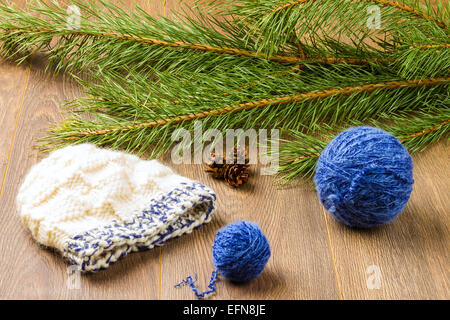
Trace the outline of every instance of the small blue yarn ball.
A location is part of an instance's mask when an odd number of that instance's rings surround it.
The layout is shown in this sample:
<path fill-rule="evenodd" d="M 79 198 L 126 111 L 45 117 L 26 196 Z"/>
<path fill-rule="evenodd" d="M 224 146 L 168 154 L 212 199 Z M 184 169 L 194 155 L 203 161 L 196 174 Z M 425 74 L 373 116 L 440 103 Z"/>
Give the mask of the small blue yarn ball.
<path fill-rule="evenodd" d="M 228 225 L 218 231 L 215 238 L 212 249 L 213 263 L 217 269 L 217 271 L 227 279 L 234 282 L 245 282 L 255 278 L 261 274 L 271 254 L 269 242 L 257 225 L 251 222 L 243 221 L 239 221 Z"/>
<path fill-rule="evenodd" d="M 370 127 L 355 127 L 342 132 L 323 150 L 318 161 L 316 173 L 314 179 L 321 203 L 337 220 L 351 227 L 362 228 L 368 228 L 378 226 L 390 222 L 400 213 L 408 201 L 412 191 L 413 179 L 413 165 L 411 157 L 405 147 L 393 136 L 379 129 Z"/>

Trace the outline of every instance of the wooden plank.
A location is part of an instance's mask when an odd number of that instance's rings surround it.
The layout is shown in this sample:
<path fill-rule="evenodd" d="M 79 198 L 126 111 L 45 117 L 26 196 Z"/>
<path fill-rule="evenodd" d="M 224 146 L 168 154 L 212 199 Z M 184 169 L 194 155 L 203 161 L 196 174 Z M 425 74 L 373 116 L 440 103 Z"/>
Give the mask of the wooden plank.
<path fill-rule="evenodd" d="M 0 143 L 0 197 L 2 196 L 2 192 L 4 185 L 4 181 L 11 151 L 14 143 L 14 140 L 23 100 L 28 81 L 30 69 L 27 63 L 18 66 L 12 61 L 6 61 L 0 57 Z M 17 0 L 14 4 L 20 7 L 25 6 L 27 0 Z"/>
<path fill-rule="evenodd" d="M 448 178 L 450 171 L 448 147 L 442 142 L 431 147 L 423 153 L 414 156 L 414 175 L 415 183 L 411 198 L 405 209 L 393 223 L 371 230 L 359 231 L 348 228 L 337 222 L 328 214 L 326 214 L 337 272 L 344 299 L 450 299 L 450 271 L 449 267 L 450 257 L 450 222 L 448 212 L 450 193 L 450 183 Z"/>
<path fill-rule="evenodd" d="M 34 60 L 32 66 L 30 81 L 24 102 L 15 143 L 5 184 L 4 196 L 1 200 L 0 205 L 2 209 L 2 223 L 0 227 L 2 242 L 0 253 L 2 257 L 1 261 L 0 274 L 4 275 L 0 288 L 0 296 L 8 298 L 42 298 L 47 299 L 70 298 L 88 298 L 92 299 L 103 298 L 140 298 L 153 299 L 157 297 L 157 289 L 159 273 L 158 251 L 149 251 L 144 253 L 131 255 L 119 263 L 112 266 L 105 272 L 82 276 L 80 289 L 70 289 L 67 284 L 69 279 L 73 279 L 67 268 L 68 266 L 59 255 L 49 250 L 42 249 L 31 237 L 29 232 L 22 225 L 16 213 L 15 200 L 18 188 L 29 168 L 45 156 L 30 148 L 37 138 L 42 136 L 51 123 L 61 121 L 60 106 L 63 100 L 80 95 L 78 87 L 71 81 L 64 77 L 51 78 L 43 72 L 44 68 L 42 61 Z"/>
<path fill-rule="evenodd" d="M 257 222 L 270 241 L 272 255 L 266 268 L 260 277 L 245 284 L 237 285 L 222 279 L 218 282 L 215 298 L 224 299 L 335 299 L 339 297 L 328 247 L 324 223 L 314 191 L 307 186 L 281 190 L 274 187 L 272 177 L 260 175 L 253 171 L 253 176 L 248 184 L 238 189 L 231 188 L 222 181 L 215 180 L 206 174 L 201 166 L 184 165 L 175 167 L 179 173 L 202 182 L 214 189 L 218 197 L 218 210 L 210 223 L 190 234 L 166 244 L 162 250 L 162 299 L 191 299 L 195 297 L 189 288 L 172 288 L 175 284 L 187 276 L 196 273 L 199 279 L 198 285 L 201 290 L 206 288 L 213 267 L 211 249 L 216 231 L 227 224 L 239 220 L 248 220 Z"/>
<path fill-rule="evenodd" d="M 29 71 L 28 65 L 24 64 L 17 66 L 12 61 L 4 61 L 1 57 L 0 60 L 0 145 L 0 198 L 2 195 L 5 178 L 10 155 L 14 143 L 15 133 L 17 126 L 26 87 L 28 83 Z M 18 0 L 14 3 L 21 7 L 25 6 L 26 0 Z"/>
<path fill-rule="evenodd" d="M 38 59 L 33 61 L 30 80 L 19 118 L 20 90 L 25 88 L 26 68 L 0 64 L 0 83 L 8 85 L 0 87 L 0 160 L 3 164 L 14 134 L 14 141 L 0 204 L 2 219 L 0 226 L 0 298 L 24 298 L 145 299 L 193 299 L 193 293 L 187 288 L 174 289 L 174 285 L 188 275 L 197 273 L 201 290 L 205 288 L 212 270 L 211 247 L 216 232 L 219 228 L 239 219 L 256 221 L 268 237 L 272 247 L 272 256 L 265 271 L 258 279 L 242 285 L 233 284 L 223 279 L 218 281 L 216 299 L 300 299 L 405 298 L 446 299 L 450 297 L 449 278 L 449 220 L 446 212 L 449 196 L 448 165 L 448 148 L 440 144 L 415 157 L 415 188 L 410 202 L 397 221 L 388 226 L 364 232 L 352 230 L 337 223 L 324 212 L 314 191 L 307 186 L 279 190 L 273 187 L 271 177 L 254 176 L 248 185 L 236 190 L 208 176 L 200 166 L 190 165 L 175 166 L 176 170 L 181 174 L 211 186 L 218 195 L 219 209 L 211 222 L 190 234 L 169 242 L 161 248 L 130 255 L 107 270 L 81 277 L 81 289 L 70 289 L 67 284 L 70 276 L 67 272 L 68 265 L 55 253 L 40 248 L 21 224 L 15 212 L 15 198 L 19 186 L 30 167 L 45 156 L 30 148 L 50 124 L 61 120 L 60 107 L 63 100 L 81 95 L 77 86 L 65 77 L 52 78 L 43 74 L 43 62 Z M 170 9 L 178 9 L 178 1 L 153 1 L 141 0 L 136 2 L 154 14 L 169 14 Z M 373 264 L 381 269 L 381 288 L 372 290 L 367 287 L 367 279 L 374 274 Z M 13 134 L 17 118 L 17 132 Z"/>
<path fill-rule="evenodd" d="M 175 284 L 190 274 L 197 273 L 199 287 L 205 289 L 213 269 L 211 253 L 211 247 L 216 231 L 227 224 L 239 220 L 250 220 L 258 223 L 269 239 L 272 249 L 272 256 L 263 275 L 247 284 L 238 285 L 222 280 L 218 282 L 216 298 L 223 299 L 331 299 L 339 297 L 331 262 L 323 220 L 320 214 L 320 207 L 316 201 L 314 191 L 308 188 L 284 190 L 277 190 L 272 184 L 272 177 L 255 176 L 253 182 L 239 189 L 234 189 L 219 181 L 213 179 L 206 174 L 200 165 L 182 165 L 175 168 L 181 174 L 210 186 L 217 192 L 219 209 L 211 222 L 189 235 L 185 235 L 181 238 L 171 241 L 162 247 L 162 278 L 161 299 L 191 299 L 196 296 L 187 288 L 173 288 Z M 170 9 L 177 9 L 178 1 L 167 1 L 166 14 L 170 14 Z M 173 167 L 172 163 L 166 158 L 167 164 Z"/>
<path fill-rule="evenodd" d="M 68 283 L 73 277 L 66 264 L 57 253 L 39 247 L 22 225 L 16 214 L 15 199 L 19 187 L 30 167 L 46 156 L 30 149 L 37 138 L 42 136 L 50 124 L 62 121 L 60 107 L 63 101 L 81 95 L 78 86 L 64 76 L 52 77 L 44 73 L 44 62 L 39 59 L 33 59 L 30 80 L 23 105 L 22 115 L 19 121 L 15 145 L 12 151 L 9 169 L 5 179 L 4 195 L 0 200 L 0 207 L 2 208 L 1 243 L 0 253 L 2 257 L 0 264 L 1 283 L 0 288 L 0 297 L 5 298 L 57 299 L 61 298 L 118 299 L 157 299 L 160 274 L 159 251 L 155 250 L 131 255 L 122 261 L 110 267 L 107 271 L 81 276 L 81 289 L 71 289 Z"/>
<path fill-rule="evenodd" d="M 2 196 L 7 168 L 9 161 L 10 155 L 14 142 L 15 134 L 24 96 L 25 90 L 28 82 L 29 68 L 27 65 L 16 66 L 9 62 L 0 60 L 0 197 Z"/>

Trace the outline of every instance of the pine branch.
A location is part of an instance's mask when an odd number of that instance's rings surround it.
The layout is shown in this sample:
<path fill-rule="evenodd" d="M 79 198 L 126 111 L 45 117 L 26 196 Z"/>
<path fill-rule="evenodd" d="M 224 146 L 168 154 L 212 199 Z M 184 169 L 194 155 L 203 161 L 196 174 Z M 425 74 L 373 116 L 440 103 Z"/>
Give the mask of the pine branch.
<path fill-rule="evenodd" d="M 411 46 L 410 49 L 418 49 L 422 50 L 429 49 L 434 49 L 438 50 L 450 48 L 450 43 L 444 43 L 446 44 L 441 44 L 423 45 Z"/>
<path fill-rule="evenodd" d="M 40 50 L 48 55 L 50 66 L 54 66 L 56 71 L 75 71 L 93 69 L 101 70 L 119 68 L 124 65 L 145 66 L 149 64 L 159 70 L 172 67 L 197 72 L 222 65 L 227 66 L 242 62 L 241 58 L 248 58 L 292 64 L 309 63 L 330 64 L 341 63 L 358 64 L 381 63 L 388 61 L 378 57 L 342 57 L 330 55 L 323 57 L 311 57 L 307 60 L 293 55 L 275 55 L 268 57 L 254 50 L 254 43 L 243 37 L 247 28 L 235 26 L 231 20 L 220 21 L 214 17 L 206 17 L 200 9 L 189 13 L 196 16 L 195 21 L 185 13 L 178 14 L 171 20 L 162 17 L 158 20 L 152 17 L 138 6 L 134 12 L 129 13 L 110 3 L 99 1 L 102 7 L 93 2 L 73 1 L 83 12 L 80 28 L 69 28 L 66 22 L 68 15 L 64 9 L 56 3 L 48 4 L 39 0 L 33 10 L 41 16 L 36 18 L 33 14 L 6 4 L 0 0 L 0 29 L 4 31 L 0 36 L 1 47 L 0 54 L 7 58 L 19 56 L 17 61 L 21 62 L 31 55 Z"/>
<path fill-rule="evenodd" d="M 341 42 L 345 39 L 351 39 L 356 53 L 374 54 L 389 53 L 387 49 L 396 45 L 409 43 L 411 45 L 430 42 L 449 43 L 449 36 L 446 30 L 450 14 L 450 9 L 448 5 L 437 3 L 438 11 L 434 10 L 430 3 L 426 1 L 425 9 L 415 0 L 402 3 L 388 0 L 374 0 L 358 1 L 348 0 L 294 1 L 290 2 L 269 0 L 255 2 L 248 0 L 230 8 L 225 6 L 219 9 L 225 14 L 234 14 L 238 22 L 249 29 L 246 39 L 253 41 L 259 50 L 269 56 L 276 54 L 287 48 L 295 47 L 291 40 L 296 38 L 301 39 L 309 44 L 314 48 L 315 44 L 322 43 L 326 36 Z M 369 30 L 366 24 L 367 17 L 366 9 L 371 3 L 383 5 L 382 18 L 382 28 Z M 385 47 L 378 47 L 379 39 L 388 39 L 389 44 Z"/>
<path fill-rule="evenodd" d="M 419 17 L 421 17 L 429 21 L 436 23 L 439 27 L 443 29 L 447 29 L 447 25 L 426 13 L 419 10 L 419 9 L 411 7 L 402 3 L 394 1 L 386 0 L 368 0 L 369 2 L 373 2 L 381 5 L 393 7 L 413 14 Z M 296 6 L 304 3 L 308 1 L 314 1 L 312 0 L 298 0 L 282 4 L 271 11 L 274 13 Z"/>
<path fill-rule="evenodd" d="M 41 17 L 34 16 L 32 12 L 27 12 L 8 5 L 1 1 L 0 10 L 0 29 L 5 30 L 0 36 L 1 47 L 0 54 L 6 57 L 19 56 L 18 62 L 22 62 L 29 56 L 42 49 L 49 57 L 49 67 L 54 66 L 56 71 L 62 70 L 71 71 L 87 70 L 101 72 L 106 69 L 119 69 L 126 65 L 146 68 L 150 65 L 157 70 L 201 72 L 208 72 L 222 66 L 224 71 L 237 64 L 250 64 L 258 63 L 263 69 L 270 62 L 293 64 L 337 64 L 342 63 L 363 65 L 390 64 L 404 51 L 396 52 L 392 56 L 361 46 L 355 47 L 322 35 L 323 45 L 302 43 L 300 55 L 297 39 L 292 50 L 284 50 L 283 54 L 266 55 L 259 51 L 257 43 L 248 37 L 249 28 L 232 19 L 220 21 L 214 16 L 206 17 L 204 12 L 200 9 L 191 13 L 196 15 L 196 21 L 184 13 L 176 15 L 173 20 L 162 18 L 158 20 L 152 17 L 139 7 L 129 13 L 110 3 L 101 1 L 99 6 L 95 2 L 89 3 L 74 1 L 81 9 L 84 15 L 79 29 L 74 30 L 66 26 L 67 12 L 57 4 L 48 4 L 38 1 L 34 9 Z M 400 65 L 401 77 L 406 76 L 410 79 L 416 76 L 435 77 L 435 71 L 422 73 L 423 69 L 432 64 L 425 63 L 421 68 L 414 67 L 411 71 L 405 70 L 409 64 Z M 310 8 L 312 14 L 324 11 L 335 14 L 336 10 L 335 3 L 326 1 L 322 6 L 330 6 L 320 10 L 315 7 Z M 349 1 L 349 7 L 341 7 L 342 11 L 360 10 Z M 429 51 L 427 59 L 439 60 L 439 55 Z M 299 17 L 294 15 L 292 20 L 309 18 L 307 12 L 303 17 L 303 11 Z M 276 45 L 278 40 L 286 36 L 278 34 L 272 45 Z M 399 21 L 397 16 L 390 24 Z M 322 17 L 317 17 L 319 22 L 327 17 Z M 440 42 L 448 41 L 440 36 Z M 441 46 L 446 44 L 439 43 L 432 46 Z M 424 35 L 429 36 L 427 32 L 420 30 Z M 425 47 L 432 45 L 420 44 Z M 408 42 L 408 48 L 413 45 Z"/>
<path fill-rule="evenodd" d="M 394 7 L 416 15 L 416 16 L 424 18 L 426 20 L 431 21 L 435 23 L 441 28 L 445 30 L 447 30 L 447 25 L 443 22 L 420 10 L 417 7 L 418 2 L 416 2 L 415 8 L 412 7 L 395 1 L 385 0 L 369 0 L 379 4 Z"/>
<path fill-rule="evenodd" d="M 437 124 L 417 132 L 414 132 L 408 135 L 403 137 L 399 137 L 399 141 L 407 143 L 409 141 L 413 139 L 415 139 L 439 130 L 443 127 L 448 126 L 446 125 L 450 124 L 450 119 L 447 119 Z M 310 152 L 309 154 L 300 156 L 298 157 L 293 161 L 294 163 L 312 159 L 317 158 L 319 157 L 321 152 L 317 152 L 313 153 Z M 395 128 L 391 128 L 391 131 L 395 131 Z"/>
<path fill-rule="evenodd" d="M 238 128 L 244 130 L 258 128 L 278 128 L 286 130 L 306 130 L 312 132 L 319 130 L 326 123 L 340 123 L 349 119 L 366 120 L 381 113 L 391 114 L 400 110 L 428 110 L 441 103 L 448 103 L 448 85 L 442 85 L 439 79 L 429 80 L 420 84 L 420 81 L 395 81 L 373 84 L 374 79 L 389 79 L 388 75 L 375 77 L 362 68 L 355 70 L 353 66 L 336 65 L 331 68 L 320 66 L 306 66 L 300 75 L 295 72 L 288 73 L 282 77 L 266 75 L 272 73 L 265 70 L 247 70 L 237 67 L 233 72 L 236 76 L 231 78 L 219 71 L 212 77 L 194 79 L 187 74 L 185 79 L 180 79 L 180 74 L 157 73 L 158 82 L 149 82 L 145 74 L 130 72 L 125 79 L 121 73 L 100 78 L 101 84 L 95 85 L 91 82 L 84 83 L 91 97 L 72 102 L 69 106 L 73 116 L 63 123 L 51 129 L 49 135 L 41 140 L 42 150 L 51 150 L 70 144 L 87 142 L 142 154 L 146 152 L 149 157 L 158 157 L 165 152 L 175 143 L 170 137 L 176 129 L 184 129 L 192 134 L 196 119 L 189 117 L 180 122 L 181 116 L 199 113 L 209 115 L 202 118 L 201 125 L 204 131 L 213 127 L 224 135 L 227 129 Z M 297 91 L 303 87 L 304 100 L 284 104 L 256 107 L 234 112 L 215 114 L 214 110 L 224 109 L 216 106 L 236 102 L 247 105 L 249 97 L 262 97 L 257 101 L 280 98 L 280 93 Z M 257 82 L 248 90 L 232 90 L 250 82 Z M 173 105 L 173 96 L 179 100 L 179 104 Z M 84 118 L 85 111 L 91 120 Z M 149 127 L 151 121 L 157 125 Z M 169 118 L 174 121 L 163 121 Z"/>
<path fill-rule="evenodd" d="M 238 38 L 233 27 L 213 19 L 204 17 L 200 11 L 196 12 L 199 22 L 181 16 L 172 20 L 161 18 L 157 20 L 137 6 L 136 11 L 129 13 L 110 3 L 101 1 L 93 2 L 72 1 L 81 9 L 83 14 L 80 27 L 74 30 L 66 26 L 68 16 L 64 9 L 56 3 L 49 4 L 38 0 L 33 10 L 41 15 L 40 19 L 29 12 L 7 5 L 2 0 L 0 8 L 0 29 L 5 31 L 0 37 L 3 43 L 2 54 L 7 57 L 19 54 L 26 55 L 20 61 L 40 49 L 45 49 L 56 69 L 82 70 L 96 66 L 100 69 L 117 67 L 121 65 L 135 63 L 142 66 L 147 63 L 160 64 L 162 68 L 186 59 L 192 62 L 191 68 L 199 68 L 203 61 L 210 66 L 220 61 L 220 55 L 215 59 L 209 55 L 199 56 L 197 62 L 193 61 L 191 50 L 232 54 L 238 54 L 259 58 L 259 55 L 251 53 L 251 47 Z M 227 28 L 227 38 L 214 28 L 220 29 Z M 290 58 L 279 57 L 283 61 Z M 57 40 L 54 45 L 51 40 Z M 220 44 L 219 48 L 213 44 Z M 116 55 L 109 55 L 112 51 Z"/>
<path fill-rule="evenodd" d="M 170 42 L 156 39 L 144 38 L 128 34 L 102 33 L 90 32 L 86 31 L 82 32 L 78 31 L 58 31 L 50 29 L 31 29 L 26 30 L 16 29 L 6 29 L 4 34 L 11 33 L 15 36 L 22 34 L 31 34 L 35 35 L 44 34 L 55 34 L 69 36 L 104 38 L 109 38 L 113 40 L 120 40 L 159 46 L 180 49 L 194 50 L 224 54 L 235 55 L 252 58 L 267 59 L 274 62 L 294 64 L 305 63 L 311 63 L 334 64 L 340 63 L 357 64 L 367 64 L 373 62 L 381 62 L 381 63 L 389 61 L 388 59 L 379 59 L 375 58 L 371 59 L 345 58 L 334 57 L 318 58 L 313 58 L 309 59 L 290 56 L 274 55 L 267 58 L 263 53 L 253 52 L 235 48 L 223 47 L 216 47 L 200 44 L 193 44 L 181 42 Z"/>
<path fill-rule="evenodd" d="M 409 151 L 413 153 L 425 150 L 427 146 L 436 142 L 450 133 L 450 106 L 436 108 L 432 113 L 417 113 L 409 114 L 385 115 L 383 120 L 372 120 L 369 124 L 373 126 L 378 127 L 396 136 Z M 314 174 L 316 163 L 322 151 L 328 144 L 340 131 L 340 127 L 335 127 L 325 126 L 313 136 L 299 132 L 289 132 L 291 138 L 282 140 L 281 148 L 279 152 L 280 158 L 280 168 L 278 172 L 278 179 L 281 184 L 285 185 L 300 177 L 309 178 Z M 349 126 L 356 126 L 365 125 L 365 123 L 354 121 L 349 123 Z"/>
<path fill-rule="evenodd" d="M 421 131 L 413 133 L 405 137 L 398 139 L 403 142 L 408 140 L 423 136 L 424 135 L 431 133 L 431 132 L 439 130 L 441 127 L 445 126 L 450 123 L 450 119 L 447 119 L 431 127 L 424 129 Z"/>
<path fill-rule="evenodd" d="M 223 7 L 194 8 L 192 12 L 182 12 L 170 18 L 153 18 L 140 7 L 129 13 L 106 1 L 73 1 L 83 12 L 81 25 L 75 29 L 66 26 L 67 12 L 56 2 L 48 3 L 39 0 L 31 13 L 18 9 L 0 0 L 0 55 L 17 58 L 19 63 L 37 51 L 45 52 L 56 71 L 64 70 L 74 72 L 88 70 L 93 75 L 89 81 L 78 80 L 89 96 L 68 103 L 67 108 L 71 116 L 66 121 L 50 130 L 51 135 L 41 140 L 43 149 L 49 150 L 70 144 L 87 142 L 156 157 L 167 151 L 175 142 L 170 137 L 179 128 L 192 133 L 197 122 L 205 130 L 214 128 L 223 135 L 227 129 L 279 128 L 302 140 L 285 140 L 281 150 L 282 167 L 280 172 L 290 179 L 313 172 L 317 156 L 334 134 L 349 124 L 369 123 L 389 129 L 413 151 L 422 149 L 448 132 L 449 128 L 450 38 L 447 32 L 450 6 L 439 2 L 436 11 L 428 3 L 422 8 L 416 0 L 407 0 L 402 3 L 389 0 L 323 0 L 317 1 L 245 0 Z M 383 4 L 383 29 L 370 31 L 365 25 L 368 4 Z"/>
<path fill-rule="evenodd" d="M 287 96 L 248 102 L 197 113 L 177 116 L 168 118 L 131 125 L 122 126 L 100 130 L 86 131 L 79 131 L 76 136 L 65 138 L 69 140 L 76 140 L 82 137 L 96 136 L 118 132 L 124 132 L 144 128 L 152 128 L 169 124 L 173 125 L 179 123 L 204 119 L 205 117 L 221 115 L 236 112 L 247 111 L 256 108 L 262 108 L 277 105 L 289 104 L 295 102 L 300 102 L 309 99 L 318 99 L 338 95 L 349 95 L 356 92 L 371 92 L 377 90 L 384 90 L 395 89 L 403 87 L 407 87 L 412 88 L 417 87 L 439 85 L 444 85 L 450 82 L 450 78 L 437 78 L 433 79 L 427 79 L 403 81 L 396 81 L 375 83 L 359 86 L 353 86 L 340 88 L 336 88 L 320 91 L 310 92 Z"/>
<path fill-rule="evenodd" d="M 407 147 L 410 152 L 422 152 L 430 145 L 438 141 L 443 137 L 447 136 L 450 131 L 450 111 L 448 107 L 435 114 L 421 114 L 420 116 L 412 118 L 404 117 L 400 115 L 396 118 L 394 117 L 393 122 L 399 125 L 390 127 L 390 132 L 396 136 Z M 409 128 L 406 132 L 405 128 Z"/>
<path fill-rule="evenodd" d="M 450 75 L 450 47 L 436 49 L 436 45 L 428 48 L 421 47 L 419 48 L 412 48 L 401 51 L 396 56 L 395 62 L 391 65 L 398 71 L 399 75 L 404 78 L 409 79 L 420 77 L 434 77 L 437 75 L 446 77 Z"/>
<path fill-rule="evenodd" d="M 220 70 L 206 77 L 199 77 L 190 73 L 173 75 L 169 73 L 156 73 L 159 80 L 155 83 L 145 74 L 130 72 L 126 78 L 121 74 L 98 77 L 99 86 L 92 86 L 88 83 L 82 82 L 83 86 L 88 87 L 88 93 L 93 97 L 77 101 L 83 111 L 90 112 L 110 112 L 109 114 L 133 121 L 147 122 L 156 114 L 162 116 L 156 119 L 164 119 L 168 116 L 178 116 L 201 111 L 216 110 L 218 105 L 233 105 L 246 102 L 250 100 L 273 99 L 297 92 L 302 88 L 301 92 L 316 91 L 332 88 L 372 83 L 378 81 L 394 81 L 399 79 L 389 73 L 389 68 L 377 70 L 378 75 L 374 76 L 361 67 L 359 70 L 349 65 L 338 65 L 331 67 L 311 66 L 303 68 L 301 76 L 297 72 L 299 68 L 290 68 L 275 64 L 268 70 L 255 68 L 245 69 L 240 66 L 236 66 L 232 69 L 224 71 Z M 303 110 L 301 114 L 307 116 L 322 117 L 333 114 L 336 108 L 344 117 L 357 114 L 360 116 L 367 115 L 375 110 L 370 104 L 371 99 L 380 100 L 375 97 L 356 96 L 348 102 L 355 108 L 343 108 L 339 105 L 340 99 L 333 99 L 327 104 L 323 101 L 317 100 L 317 107 L 312 99 L 310 109 L 319 107 L 320 111 L 308 113 Z M 396 104 L 379 105 L 377 110 L 397 108 L 401 106 L 431 99 L 440 100 L 432 92 L 442 91 L 439 86 L 426 92 L 405 92 L 401 99 L 396 98 Z M 299 121 L 316 121 L 311 119 L 301 118 L 296 115 L 295 119 Z M 389 93 L 385 91 L 382 98 L 389 99 Z"/>
<path fill-rule="evenodd" d="M 297 1 L 293 1 L 282 4 L 276 7 L 272 10 L 272 13 L 276 13 L 284 10 L 301 4 L 313 0 L 295 0 Z"/>

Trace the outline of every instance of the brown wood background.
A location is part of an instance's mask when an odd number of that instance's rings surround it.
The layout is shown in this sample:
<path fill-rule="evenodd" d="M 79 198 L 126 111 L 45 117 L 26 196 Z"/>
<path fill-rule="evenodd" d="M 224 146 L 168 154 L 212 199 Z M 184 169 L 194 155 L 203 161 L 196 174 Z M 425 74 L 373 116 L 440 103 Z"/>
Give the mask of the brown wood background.
<path fill-rule="evenodd" d="M 198 273 L 200 288 L 205 288 L 211 272 L 211 246 L 217 229 L 238 219 L 257 221 L 272 245 L 272 256 L 263 274 L 257 279 L 242 285 L 236 285 L 223 280 L 219 281 L 214 299 L 450 299 L 449 240 L 449 149 L 441 142 L 415 157 L 415 182 L 413 194 L 405 210 L 394 223 L 374 230 L 356 231 L 339 224 L 323 210 L 314 191 L 307 184 L 281 190 L 273 187 L 271 178 L 255 175 L 245 187 L 235 190 L 209 177 L 200 166 L 188 165 L 175 167 L 179 173 L 209 185 L 216 191 L 220 208 L 211 222 L 191 234 L 169 242 L 162 247 L 128 256 L 108 269 L 95 274 L 82 275 L 80 289 L 70 289 L 66 264 L 56 253 L 40 248 L 21 223 L 16 213 L 15 199 L 18 188 L 29 168 L 45 156 L 31 148 L 36 138 L 41 137 L 50 124 L 61 120 L 60 107 L 64 100 L 81 95 L 78 86 L 64 76 L 52 77 L 44 72 L 44 63 L 37 58 L 28 63 L 18 66 L 0 60 L 0 251 L 0 299 L 193 299 L 193 293 L 187 288 L 176 289 L 172 286 L 189 274 Z M 129 1 L 130 6 L 136 2 L 153 14 L 166 14 L 180 5 L 177 0 L 142 1 Z M 381 269 L 381 288 L 369 290 L 367 282 L 372 273 L 367 269 L 374 264 Z"/>

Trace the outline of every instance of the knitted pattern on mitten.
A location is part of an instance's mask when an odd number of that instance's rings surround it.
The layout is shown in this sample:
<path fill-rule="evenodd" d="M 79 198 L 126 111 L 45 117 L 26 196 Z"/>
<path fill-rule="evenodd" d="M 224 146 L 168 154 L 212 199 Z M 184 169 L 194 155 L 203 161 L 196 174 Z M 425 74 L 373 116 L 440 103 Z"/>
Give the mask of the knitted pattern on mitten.
<path fill-rule="evenodd" d="M 188 233 L 205 222 L 209 222 L 215 207 L 215 194 L 211 189 L 199 183 L 178 175 L 169 168 L 155 160 L 145 161 L 133 155 L 99 148 L 89 144 L 74 145 L 55 151 L 31 169 L 20 188 L 17 198 L 18 210 L 25 225 L 37 241 L 46 246 L 55 248 L 83 271 L 95 271 L 105 268 L 130 252 L 152 248 L 157 245 L 162 245 L 167 240 Z"/>

